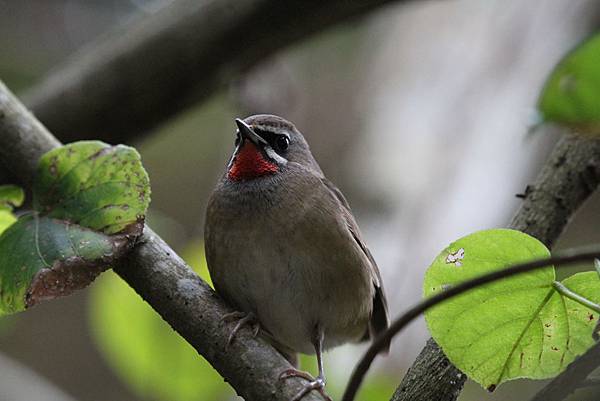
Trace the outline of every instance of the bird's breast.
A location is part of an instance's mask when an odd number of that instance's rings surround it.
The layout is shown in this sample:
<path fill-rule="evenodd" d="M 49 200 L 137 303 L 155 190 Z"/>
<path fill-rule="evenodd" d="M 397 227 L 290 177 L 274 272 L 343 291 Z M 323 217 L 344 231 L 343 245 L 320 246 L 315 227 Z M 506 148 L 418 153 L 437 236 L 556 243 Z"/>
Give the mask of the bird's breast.
<path fill-rule="evenodd" d="M 325 347 L 352 340 L 356 340 L 364 334 L 372 305 L 373 285 L 364 263 L 365 259 L 351 246 L 344 226 L 329 214 L 309 187 L 297 193 L 264 192 L 257 197 L 247 197 L 243 206 L 236 202 L 222 199 L 208 211 L 207 223 L 210 227 L 206 240 L 207 257 L 212 279 L 218 292 L 238 309 L 255 313 L 263 326 L 281 343 L 299 352 L 312 353 L 311 335 L 316 323 L 325 327 Z M 264 201 L 270 195 L 272 199 Z"/>

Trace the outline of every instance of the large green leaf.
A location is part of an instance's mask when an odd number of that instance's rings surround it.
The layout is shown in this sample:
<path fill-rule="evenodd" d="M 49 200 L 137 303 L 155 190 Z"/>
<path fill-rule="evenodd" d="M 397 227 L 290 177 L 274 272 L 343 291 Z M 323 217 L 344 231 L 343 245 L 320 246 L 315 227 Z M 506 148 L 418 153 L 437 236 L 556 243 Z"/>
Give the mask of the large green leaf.
<path fill-rule="evenodd" d="M 150 306 L 141 299 L 127 284 L 111 273 L 103 276 L 92 289 L 91 314 L 92 334 L 102 353 L 118 375 L 142 398 L 169 401 L 211 401 L 219 399 L 230 399 L 233 395 L 232 390 L 209 364 L 184 340 L 163 321 Z M 193 262 L 194 268 L 204 279 L 208 278 L 208 271 L 204 259 L 202 242 L 194 242 L 181 253 L 188 260 Z"/>
<path fill-rule="evenodd" d="M 149 181 L 138 154 L 133 148 L 122 146 L 112 146 L 96 141 L 84 141 L 61 147 L 47 153 L 41 158 L 33 185 L 33 212 L 22 217 L 0 235 L 0 315 L 20 311 L 40 301 L 66 295 L 88 284 L 116 258 L 123 254 L 132 244 L 134 239 L 142 232 L 144 216 L 149 202 Z M 10 199 L 10 205 L 23 201 L 14 190 L 5 190 L 5 199 Z"/>
<path fill-rule="evenodd" d="M 567 125 L 580 132 L 600 135 L 600 67 L 600 35 L 595 35 L 577 47 L 558 64 L 546 82 L 538 103 L 538 107 L 544 121 L 550 121 Z"/>
<path fill-rule="evenodd" d="M 429 310 L 425 315 L 432 335 L 451 361 L 471 378 L 491 391 L 499 384 L 515 378 L 530 378 L 541 379 L 555 376 L 592 344 L 591 334 L 597 318 L 594 312 L 562 296 L 552 286 L 555 276 L 554 267 L 549 267 L 501 280 L 478 288 L 451 299 Z M 549 256 L 549 252 L 544 245 L 532 237 L 517 231 L 498 229 L 478 232 L 460 239 L 449 246 L 435 259 L 426 274 L 424 285 L 424 295 L 428 297 L 458 283 L 513 264 Z M 595 301 L 600 301 L 600 282 L 595 272 L 577 274 L 563 282 L 568 288 Z"/>

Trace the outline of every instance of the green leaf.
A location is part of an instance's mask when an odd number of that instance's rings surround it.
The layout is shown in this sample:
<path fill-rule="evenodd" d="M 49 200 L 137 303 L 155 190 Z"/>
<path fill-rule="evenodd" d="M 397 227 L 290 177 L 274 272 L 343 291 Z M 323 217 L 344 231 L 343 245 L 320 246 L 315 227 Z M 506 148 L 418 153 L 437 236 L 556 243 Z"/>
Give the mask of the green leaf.
<path fill-rule="evenodd" d="M 425 315 L 431 334 L 454 365 L 490 391 L 503 382 L 517 378 L 529 378 L 540 379 L 552 377 L 559 373 L 578 355 L 585 351 L 592 343 L 591 334 L 598 316 L 590 310 L 556 292 L 552 286 L 555 276 L 554 267 L 549 267 L 501 280 L 478 288 L 449 300 L 427 311 Z M 547 248 L 536 239 L 518 231 L 496 229 L 478 232 L 460 239 L 449 246 L 435 259 L 426 274 L 424 285 L 424 294 L 427 298 L 455 284 L 510 265 L 550 256 Z M 600 300 L 600 281 L 594 271 L 575 275 L 563 282 L 568 288 L 595 301 Z"/>
<path fill-rule="evenodd" d="M 234 395 L 231 389 L 211 366 L 184 340 L 165 323 L 148 304 L 143 301 L 128 285 L 110 272 L 103 275 L 92 289 L 90 312 L 93 337 L 102 353 L 118 375 L 137 393 L 140 398 L 169 401 L 188 401 L 230 399 Z M 197 272 L 207 271 L 202 250 L 202 243 L 194 242 L 192 247 L 188 246 L 183 254 L 193 254 Z"/>
<path fill-rule="evenodd" d="M 139 153 L 134 149 L 123 145 L 110 146 L 98 141 L 81 141 L 49 152 L 42 157 L 39 164 L 38 174 L 34 183 L 34 208 L 50 217 L 62 219 L 109 234 L 119 232 L 142 218 L 149 204 L 150 198 L 149 182 L 147 174 L 141 165 Z"/>
<path fill-rule="evenodd" d="M 126 248 L 127 242 L 126 234 L 122 235 L 107 236 L 89 229 L 63 221 L 35 215 L 30 215 L 21 218 L 0 236 L 0 249 L 3 255 L 0 259 L 0 269 L 2 276 L 0 283 L 0 315 L 20 311 L 43 300 L 66 295 L 77 289 L 85 287 L 105 268 L 105 263 L 122 254 Z"/>
<path fill-rule="evenodd" d="M 4 231 L 18 219 L 12 214 L 13 208 L 21 206 L 24 200 L 24 191 L 19 187 L 12 185 L 2 185 L 0 188 L 0 235 Z"/>
<path fill-rule="evenodd" d="M 557 65 L 546 82 L 538 103 L 538 108 L 544 121 L 556 122 L 570 127 L 580 132 L 598 135 L 600 131 L 600 68 L 600 35 L 595 35 L 578 46 Z"/>
<path fill-rule="evenodd" d="M 85 287 L 113 261 L 127 251 L 135 238 L 142 233 L 144 218 L 149 201 L 149 181 L 138 154 L 133 148 L 122 146 L 111 146 L 95 141 L 85 141 L 64 146 L 48 152 L 40 160 L 33 184 L 33 212 L 21 218 L 0 235 L 0 315 L 20 311 L 41 301 L 70 294 L 74 290 Z M 5 195 L 4 205 L 11 207 L 22 203 L 24 195 L 13 188 L 4 188 L 0 193 Z M 5 216 L 0 211 L 0 227 Z"/>

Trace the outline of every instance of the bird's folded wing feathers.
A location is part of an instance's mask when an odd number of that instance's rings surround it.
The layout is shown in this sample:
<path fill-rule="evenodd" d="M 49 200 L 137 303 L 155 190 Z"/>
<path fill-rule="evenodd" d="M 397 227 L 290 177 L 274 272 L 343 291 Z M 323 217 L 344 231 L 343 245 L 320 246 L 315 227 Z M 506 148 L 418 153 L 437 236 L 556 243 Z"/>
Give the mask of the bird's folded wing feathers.
<path fill-rule="evenodd" d="M 362 239 L 360 231 L 356 222 L 351 212 L 349 204 L 342 193 L 335 185 L 325 178 L 321 178 L 323 183 L 338 201 L 348 229 L 354 239 L 369 261 L 370 272 L 375 289 L 375 293 L 373 301 L 373 312 L 370 320 L 369 331 L 365 334 L 365 339 L 368 339 L 370 335 L 374 337 L 386 330 L 389 325 L 388 307 L 381 277 L 378 267 L 371 253 Z M 389 347 L 389 343 L 385 350 L 387 351 Z"/>

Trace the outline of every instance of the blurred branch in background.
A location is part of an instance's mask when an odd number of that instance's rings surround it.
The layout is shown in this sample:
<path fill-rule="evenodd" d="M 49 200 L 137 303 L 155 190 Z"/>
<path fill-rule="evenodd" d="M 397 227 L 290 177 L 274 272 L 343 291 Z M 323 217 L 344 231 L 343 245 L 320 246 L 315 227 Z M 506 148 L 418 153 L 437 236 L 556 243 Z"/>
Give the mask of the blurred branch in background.
<path fill-rule="evenodd" d="M 179 0 L 154 15 L 142 19 L 131 29 L 117 31 L 79 53 L 24 96 L 25 102 L 42 122 L 64 142 L 91 138 L 114 142 L 127 142 L 192 104 L 205 99 L 235 75 L 276 51 L 310 35 L 333 25 L 365 14 L 394 0 L 332 1 L 227 0 L 213 1 Z"/>
<path fill-rule="evenodd" d="M 75 401 L 75 399 L 64 393 L 45 379 L 26 367 L 15 361 L 1 354 L 0 355 L 0 370 L 2 373 L 0 376 L 0 400 L 19 401 L 44 400 L 45 401 Z"/>

